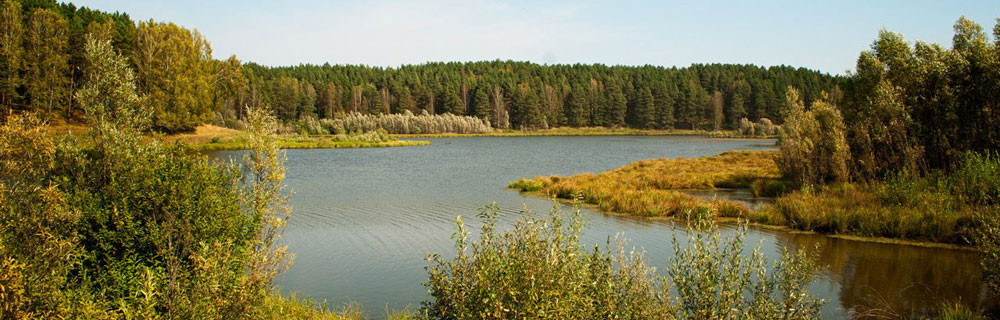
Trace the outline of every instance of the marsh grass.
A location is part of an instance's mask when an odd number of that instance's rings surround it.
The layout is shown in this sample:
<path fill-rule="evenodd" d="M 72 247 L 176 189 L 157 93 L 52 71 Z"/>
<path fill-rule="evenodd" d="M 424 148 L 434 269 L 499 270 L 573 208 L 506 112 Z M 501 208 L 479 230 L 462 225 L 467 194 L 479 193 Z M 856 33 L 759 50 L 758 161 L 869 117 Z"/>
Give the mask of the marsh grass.
<path fill-rule="evenodd" d="M 881 181 L 865 183 L 837 183 L 816 187 L 808 186 L 777 199 L 774 205 L 763 209 L 762 222 L 787 225 L 797 229 L 826 233 L 906 239 L 957 244 L 974 244 L 976 236 L 987 239 L 983 232 L 989 231 L 990 221 L 998 216 L 997 201 L 1000 190 L 1000 162 L 995 155 L 979 155 L 970 153 L 950 172 L 932 172 L 920 176 L 904 173 L 897 174 Z M 979 241 L 988 244 L 989 240 Z"/>
<path fill-rule="evenodd" d="M 320 149 L 343 148 L 363 148 L 396 147 L 430 145 L 430 141 L 398 140 L 392 138 L 382 130 L 368 133 L 347 135 L 343 134 L 320 136 L 286 136 L 278 138 L 277 144 L 280 149 Z M 246 138 L 235 137 L 227 140 L 213 140 L 203 143 L 184 144 L 185 148 L 195 151 L 244 150 L 248 147 Z"/>
<path fill-rule="evenodd" d="M 750 213 L 749 209 L 738 203 L 723 200 L 705 201 L 677 190 L 686 189 L 751 188 L 760 194 L 782 190 L 779 173 L 773 159 L 774 152 L 731 151 L 715 156 L 686 159 L 662 159 L 639 161 L 614 170 L 598 174 L 586 173 L 569 177 L 543 176 L 527 179 L 523 178 L 510 183 L 508 187 L 524 192 L 534 192 L 545 196 L 566 199 L 579 199 L 587 203 L 596 205 L 605 211 L 642 216 L 673 216 L 688 210 L 706 208 L 717 212 L 720 216 L 741 217 Z"/>

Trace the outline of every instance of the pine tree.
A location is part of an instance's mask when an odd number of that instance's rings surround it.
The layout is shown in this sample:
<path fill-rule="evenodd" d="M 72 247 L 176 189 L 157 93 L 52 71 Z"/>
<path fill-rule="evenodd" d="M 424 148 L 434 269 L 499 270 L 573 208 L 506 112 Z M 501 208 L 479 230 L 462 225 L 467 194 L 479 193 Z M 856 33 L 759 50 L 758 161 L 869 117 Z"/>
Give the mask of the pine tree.
<path fill-rule="evenodd" d="M 567 125 L 577 127 L 586 126 L 590 117 L 588 111 L 593 103 L 589 99 L 590 94 L 584 91 L 582 87 L 577 85 L 571 89 L 568 97 L 567 106 L 565 109 L 566 113 Z"/>
<path fill-rule="evenodd" d="M 492 110 L 489 97 L 485 90 L 481 88 L 477 88 L 471 102 L 471 108 L 470 113 L 474 116 L 481 119 L 489 119 Z"/>
<path fill-rule="evenodd" d="M 655 125 L 655 117 L 654 113 L 655 109 L 653 96 L 649 88 L 643 88 L 637 95 L 637 100 L 634 104 L 632 126 L 639 128 L 653 128 Z"/>
<path fill-rule="evenodd" d="M 608 95 L 606 111 L 607 115 L 607 125 L 615 127 L 620 127 L 626 125 L 627 103 L 627 99 L 622 91 L 620 87 L 612 85 L 608 89 Z"/>

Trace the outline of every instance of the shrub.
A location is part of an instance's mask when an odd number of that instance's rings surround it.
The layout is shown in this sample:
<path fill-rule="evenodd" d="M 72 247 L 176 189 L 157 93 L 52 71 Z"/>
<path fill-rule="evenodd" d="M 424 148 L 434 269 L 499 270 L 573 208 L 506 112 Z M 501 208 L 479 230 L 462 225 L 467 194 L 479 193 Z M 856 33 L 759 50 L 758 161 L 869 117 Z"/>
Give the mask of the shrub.
<path fill-rule="evenodd" d="M 979 217 L 983 224 L 976 230 L 974 238 L 981 251 L 981 258 L 980 262 L 984 271 L 984 279 L 986 284 L 994 294 L 1000 294 L 1000 207 L 994 206 L 979 213 Z"/>
<path fill-rule="evenodd" d="M 967 151 L 960 159 L 960 164 L 953 170 L 948 180 L 953 192 L 968 202 L 984 205 L 1000 204 L 1000 153 L 991 153 L 979 154 Z"/>
<path fill-rule="evenodd" d="M 436 254 L 428 256 L 429 280 L 425 283 L 432 298 L 425 305 L 425 312 L 433 319 L 637 319 L 667 318 L 688 319 L 816 319 L 822 301 L 812 298 L 805 289 L 816 269 L 811 256 L 785 253 L 769 270 L 758 247 L 750 257 L 741 257 L 746 226 L 742 223 L 737 236 L 721 239 L 715 231 L 711 216 L 706 216 L 687 231 L 693 235 L 684 242 L 674 239 L 675 256 L 667 265 L 668 278 L 662 279 L 645 263 L 642 252 L 624 249 L 628 241 L 618 238 L 604 249 L 585 250 L 581 244 L 580 236 L 584 226 L 581 212 L 577 209 L 568 217 L 559 212 L 558 206 L 544 219 L 526 211 L 515 223 L 513 230 L 501 232 L 496 231 L 497 206 L 485 207 L 480 217 L 483 222 L 478 241 L 472 242 L 460 216 L 457 220 L 457 231 L 454 236 L 456 256 L 449 261 Z M 670 297 L 670 284 L 676 287 L 677 297 Z"/>
<path fill-rule="evenodd" d="M 784 249 L 781 259 L 774 262 L 769 271 L 758 245 L 748 257 L 742 256 L 747 224 L 740 224 L 735 236 L 722 239 L 715 227 L 713 218 L 690 221 L 687 241 L 678 241 L 675 233 L 673 241 L 674 255 L 667 267 L 667 274 L 677 293 L 674 316 L 679 319 L 818 319 L 823 300 L 809 296 L 806 289 L 817 269 L 815 256 L 811 256 L 804 251 L 794 254 Z"/>

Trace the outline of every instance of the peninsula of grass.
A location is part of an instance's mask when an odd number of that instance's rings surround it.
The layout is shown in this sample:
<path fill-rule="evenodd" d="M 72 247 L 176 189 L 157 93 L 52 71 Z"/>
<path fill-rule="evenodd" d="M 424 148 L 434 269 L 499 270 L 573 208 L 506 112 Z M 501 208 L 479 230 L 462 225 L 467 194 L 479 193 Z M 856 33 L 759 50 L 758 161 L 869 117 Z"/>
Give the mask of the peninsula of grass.
<path fill-rule="evenodd" d="M 640 161 L 600 174 L 586 173 L 569 177 L 545 176 L 513 181 L 507 187 L 543 196 L 564 199 L 575 199 L 598 206 L 601 210 L 619 214 L 652 217 L 668 217 L 706 209 L 712 210 L 724 217 L 744 217 L 752 213 L 746 206 L 732 201 L 722 200 L 704 201 L 682 191 L 686 189 L 709 190 L 719 188 L 751 188 L 759 193 L 780 187 L 779 172 L 772 158 L 774 152 L 731 151 L 716 156 L 696 158 L 661 159 Z"/>
<path fill-rule="evenodd" d="M 286 149 L 321 149 L 344 148 L 370 148 L 416 146 L 429 145 L 431 141 L 397 140 L 382 132 L 369 132 L 371 133 L 347 135 L 343 134 L 315 136 L 307 135 L 293 135 L 279 137 L 277 143 L 279 148 Z M 241 131 L 232 129 L 208 125 L 198 126 L 194 132 L 183 134 L 161 137 L 162 142 L 183 144 L 187 149 L 198 152 L 229 150 L 242 150 L 248 147 Z"/>
<path fill-rule="evenodd" d="M 608 213 L 647 217 L 681 217 L 699 210 L 711 210 L 721 217 L 737 217 L 761 224 L 834 235 L 867 238 L 883 238 L 909 241 L 967 245 L 971 233 L 979 223 L 978 216 L 989 210 L 1000 210 L 995 206 L 977 204 L 962 194 L 970 192 L 961 179 L 931 176 L 921 177 L 902 177 L 867 183 L 844 183 L 791 189 L 789 182 L 783 181 L 774 160 L 775 152 L 734 151 L 700 158 L 657 159 L 640 161 L 609 171 L 597 174 L 585 173 L 567 177 L 543 176 L 510 182 L 509 188 L 538 196 L 579 200 L 596 206 Z M 773 203 L 754 211 L 738 203 L 719 199 L 708 201 L 686 194 L 684 190 L 708 190 L 725 188 L 748 188 L 755 196 L 775 198 Z"/>
<path fill-rule="evenodd" d="M 279 138 L 277 143 L 279 148 L 284 149 L 325 149 L 348 148 L 371 148 L 394 147 L 415 146 L 430 145 L 430 141 L 393 140 L 387 141 L 364 141 L 350 140 L 350 138 L 326 137 L 301 137 L 297 138 Z M 228 150 L 242 150 L 248 148 L 245 140 L 239 138 L 223 142 L 214 142 L 195 144 L 188 144 L 184 146 L 190 150 L 200 152 Z"/>

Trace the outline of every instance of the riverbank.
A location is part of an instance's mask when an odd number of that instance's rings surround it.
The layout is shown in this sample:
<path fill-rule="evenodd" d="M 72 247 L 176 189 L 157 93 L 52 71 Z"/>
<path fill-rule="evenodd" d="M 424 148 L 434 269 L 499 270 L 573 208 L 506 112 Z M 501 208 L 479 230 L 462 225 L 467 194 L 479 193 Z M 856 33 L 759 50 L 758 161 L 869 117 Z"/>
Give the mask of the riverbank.
<path fill-rule="evenodd" d="M 277 142 L 279 148 L 286 149 L 321 149 L 344 148 L 370 148 L 416 146 L 429 145 L 431 141 L 399 140 L 381 132 L 371 132 L 371 133 L 351 135 L 333 135 L 311 136 L 294 135 L 280 136 Z M 179 143 L 184 145 L 187 149 L 198 152 L 228 150 L 241 150 L 247 148 L 242 131 L 210 125 L 199 126 L 193 133 L 163 136 L 158 139 L 166 143 Z"/>
<path fill-rule="evenodd" d="M 402 138 L 423 137 L 501 137 L 524 136 L 694 136 L 701 135 L 705 136 L 732 137 L 742 137 L 734 130 L 714 131 L 698 130 L 676 129 L 663 130 L 645 129 L 623 128 L 589 127 L 556 127 L 558 128 L 541 129 L 524 131 L 520 130 L 504 130 L 496 129 L 492 132 L 486 133 L 474 133 L 466 134 L 450 133 L 428 134 L 391 134 L 392 137 Z"/>
<path fill-rule="evenodd" d="M 934 178 L 908 178 L 868 184 L 840 184 L 794 189 L 782 179 L 773 159 L 775 152 L 737 151 L 709 157 L 643 160 L 600 174 L 585 173 L 567 177 L 543 176 L 513 181 L 507 187 L 539 196 L 578 200 L 596 206 L 605 212 L 642 217 L 682 217 L 710 210 L 719 217 L 747 219 L 755 223 L 860 240 L 869 239 L 881 242 L 897 241 L 908 244 L 931 243 L 965 247 L 977 222 L 976 213 L 993 208 L 970 203 L 949 192 L 950 187 L 933 185 Z M 724 199 L 707 200 L 688 194 L 682 190 L 715 190 L 721 188 L 746 188 L 756 197 L 773 197 L 773 203 L 754 211 L 741 203 Z"/>

